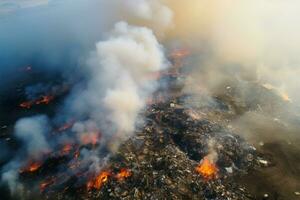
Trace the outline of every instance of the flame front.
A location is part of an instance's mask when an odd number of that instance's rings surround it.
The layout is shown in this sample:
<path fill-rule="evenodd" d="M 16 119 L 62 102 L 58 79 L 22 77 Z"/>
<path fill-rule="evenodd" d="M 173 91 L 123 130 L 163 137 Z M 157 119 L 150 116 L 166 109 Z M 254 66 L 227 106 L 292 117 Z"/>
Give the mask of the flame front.
<path fill-rule="evenodd" d="M 33 172 L 37 170 L 41 167 L 41 163 L 34 163 L 31 165 L 30 166 L 28 170 L 29 172 Z"/>
<path fill-rule="evenodd" d="M 207 157 L 204 157 L 200 164 L 196 167 L 196 171 L 201 174 L 204 178 L 209 179 L 216 177 L 218 170 L 217 166 L 206 156 Z"/>
<path fill-rule="evenodd" d="M 96 189 L 100 189 L 103 185 L 104 184 L 108 181 L 108 179 L 111 175 L 111 173 L 107 171 L 104 171 L 102 172 L 94 179 L 88 182 L 87 185 L 88 190 L 92 189 L 92 188 Z"/>
<path fill-rule="evenodd" d="M 20 169 L 20 173 L 27 172 L 34 172 L 38 170 L 42 165 L 42 163 L 38 162 L 31 162 L 29 165 L 21 170 Z"/>

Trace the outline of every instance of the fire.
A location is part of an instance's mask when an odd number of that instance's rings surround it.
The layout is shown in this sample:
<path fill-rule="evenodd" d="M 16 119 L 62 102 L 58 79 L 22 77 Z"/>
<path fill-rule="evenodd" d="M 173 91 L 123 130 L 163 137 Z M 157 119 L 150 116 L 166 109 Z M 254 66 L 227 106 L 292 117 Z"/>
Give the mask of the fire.
<path fill-rule="evenodd" d="M 122 181 L 126 178 L 130 177 L 131 175 L 132 177 L 132 172 L 129 170 L 125 168 L 122 168 L 118 174 L 115 175 L 117 176 L 115 176 L 117 180 Z"/>
<path fill-rule="evenodd" d="M 46 105 L 50 103 L 54 98 L 54 96 L 49 95 L 45 95 L 43 96 L 42 96 L 39 98 L 35 100 L 23 102 L 20 104 L 18 105 L 22 108 L 30 109 L 33 105 L 37 105 L 44 104 Z"/>
<path fill-rule="evenodd" d="M 40 99 L 36 100 L 35 104 L 37 105 L 42 104 L 46 104 L 46 105 L 50 103 L 54 98 L 53 96 L 49 95 L 44 95 L 46 96 L 42 96 Z"/>
<path fill-rule="evenodd" d="M 40 162 L 31 162 L 29 165 L 20 171 L 21 173 L 26 172 L 34 172 L 38 170 L 42 165 L 42 163 Z"/>
<path fill-rule="evenodd" d="M 41 167 L 41 163 L 33 163 L 33 165 L 32 163 L 28 169 L 29 172 L 33 172 L 37 170 Z"/>
<path fill-rule="evenodd" d="M 111 175 L 112 174 L 108 171 L 102 171 L 96 178 L 88 182 L 87 185 L 88 190 L 92 189 L 92 188 L 96 189 L 100 189 L 108 180 Z"/>
<path fill-rule="evenodd" d="M 74 125 L 75 121 L 76 120 L 72 120 L 66 123 L 62 126 L 57 129 L 58 132 L 62 132 L 68 130 L 69 129 Z"/>
<path fill-rule="evenodd" d="M 40 191 L 42 192 L 50 185 L 54 184 L 56 180 L 56 178 L 52 178 L 50 179 L 40 183 Z"/>
<path fill-rule="evenodd" d="M 205 157 L 204 157 L 200 164 L 196 167 L 196 171 L 201 174 L 204 178 L 209 179 L 216 177 L 218 170 L 217 166 L 208 158 L 208 156 L 207 156 Z"/>

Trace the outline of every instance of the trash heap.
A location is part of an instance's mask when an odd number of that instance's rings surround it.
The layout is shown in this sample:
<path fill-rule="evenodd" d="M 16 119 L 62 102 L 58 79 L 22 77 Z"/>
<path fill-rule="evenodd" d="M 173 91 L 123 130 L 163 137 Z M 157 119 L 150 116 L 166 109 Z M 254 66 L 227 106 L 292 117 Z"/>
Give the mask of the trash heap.
<path fill-rule="evenodd" d="M 201 111 L 188 109 L 183 104 L 183 98 L 188 98 L 180 96 L 166 101 L 149 105 L 145 113 L 146 116 L 144 124 L 137 132 L 135 136 L 122 145 L 117 154 L 112 157 L 108 165 L 120 168 L 131 169 L 132 175 L 120 182 L 112 179 L 107 182 L 100 190 L 94 190 L 89 192 L 86 198 L 95 199 L 215 199 L 234 199 L 238 200 L 253 199 L 246 189 L 235 184 L 235 179 L 252 169 L 261 165 L 259 156 L 258 156 L 254 147 L 246 143 L 246 141 L 223 126 L 217 123 L 201 117 L 198 113 Z M 216 176 L 208 179 L 197 172 L 196 168 L 204 157 L 210 154 L 212 147 L 217 157 L 215 161 L 218 169 Z M 210 148 L 211 141 L 215 144 Z"/>

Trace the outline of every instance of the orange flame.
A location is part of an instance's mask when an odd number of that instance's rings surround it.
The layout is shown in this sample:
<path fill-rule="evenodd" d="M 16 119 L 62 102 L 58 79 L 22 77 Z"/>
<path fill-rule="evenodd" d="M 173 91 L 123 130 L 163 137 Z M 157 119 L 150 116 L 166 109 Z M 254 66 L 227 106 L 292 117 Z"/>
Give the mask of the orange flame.
<path fill-rule="evenodd" d="M 54 184 L 56 180 L 56 178 L 52 178 L 43 182 L 41 182 L 39 188 L 40 186 L 40 191 L 42 192 L 50 185 Z"/>
<path fill-rule="evenodd" d="M 196 171 L 201 174 L 204 178 L 209 179 L 216 177 L 218 170 L 217 166 L 208 158 L 208 156 L 204 157 L 202 161 L 200 163 L 196 168 Z"/>
<path fill-rule="evenodd" d="M 54 96 L 48 95 L 44 95 L 46 96 L 42 96 L 40 99 L 36 100 L 35 104 L 37 105 L 42 104 L 46 104 L 46 105 L 50 103 L 54 98 Z"/>
<path fill-rule="evenodd" d="M 107 171 L 102 171 L 96 178 L 88 182 L 87 185 L 88 190 L 92 189 L 92 188 L 96 189 L 100 189 L 103 185 L 104 184 L 106 183 L 111 175 L 111 173 Z"/>
<path fill-rule="evenodd" d="M 26 167 L 20 171 L 21 173 L 26 172 L 32 172 L 30 173 L 37 171 L 42 165 L 42 163 L 40 162 L 30 162 L 30 164 Z"/>
<path fill-rule="evenodd" d="M 49 95 L 46 95 L 42 96 L 39 98 L 35 100 L 23 102 L 20 104 L 18 105 L 22 108 L 30 109 L 33 105 L 48 104 L 54 99 L 54 96 Z"/>
<path fill-rule="evenodd" d="M 132 176 L 132 172 L 129 170 L 125 168 L 122 168 L 118 174 L 116 174 L 115 178 L 120 181 L 123 181 L 124 179 L 129 177 Z"/>

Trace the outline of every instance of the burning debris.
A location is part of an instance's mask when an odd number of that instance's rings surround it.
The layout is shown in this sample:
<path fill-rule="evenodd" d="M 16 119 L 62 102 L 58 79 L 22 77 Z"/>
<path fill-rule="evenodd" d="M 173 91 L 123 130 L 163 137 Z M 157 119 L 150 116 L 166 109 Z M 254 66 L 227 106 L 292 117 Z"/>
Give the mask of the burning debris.
<path fill-rule="evenodd" d="M 201 161 L 199 165 L 196 167 L 196 171 L 204 177 L 204 178 L 209 179 L 216 178 L 217 176 L 218 169 L 216 165 L 210 160 L 208 156 L 205 156 Z"/>
<path fill-rule="evenodd" d="M 97 177 L 87 183 L 87 188 L 88 190 L 93 189 L 91 188 L 97 189 L 99 190 L 102 186 L 102 185 L 106 183 L 111 175 L 111 173 L 107 171 L 104 171 L 100 172 L 100 174 L 96 176 Z"/>
<path fill-rule="evenodd" d="M 56 85 L 51 85 L 45 84 L 47 85 L 40 84 L 35 85 L 37 86 L 30 86 L 26 88 L 25 87 L 25 92 L 26 98 L 29 100 L 20 103 L 19 106 L 20 107 L 24 109 L 29 109 L 37 105 L 47 105 L 54 101 L 58 97 L 66 95 L 66 93 L 68 93 L 70 87 L 68 84 Z"/>

